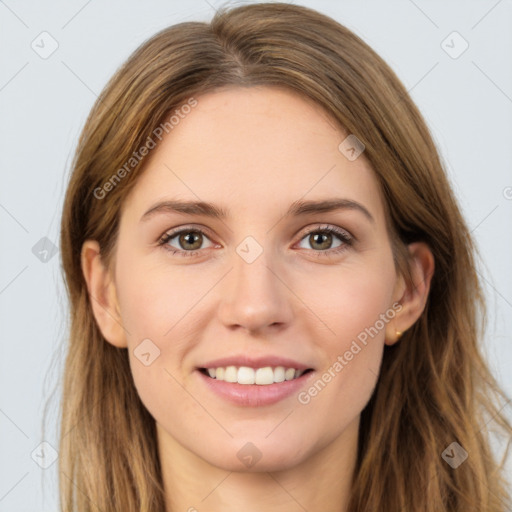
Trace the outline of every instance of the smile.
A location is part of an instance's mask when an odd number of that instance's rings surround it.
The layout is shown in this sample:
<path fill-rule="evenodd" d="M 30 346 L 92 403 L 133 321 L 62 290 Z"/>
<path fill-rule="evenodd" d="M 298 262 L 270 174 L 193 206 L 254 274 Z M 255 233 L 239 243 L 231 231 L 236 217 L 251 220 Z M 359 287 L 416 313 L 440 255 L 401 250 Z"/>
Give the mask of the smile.
<path fill-rule="evenodd" d="M 200 371 L 211 378 L 216 380 L 245 385 L 268 385 L 296 379 L 300 377 L 305 373 L 313 370 L 310 369 L 304 370 L 300 370 L 293 368 L 286 368 L 282 366 L 272 367 L 268 366 L 259 368 L 253 368 L 245 366 L 226 366 L 228 367 L 206 368 L 201 368 Z"/>

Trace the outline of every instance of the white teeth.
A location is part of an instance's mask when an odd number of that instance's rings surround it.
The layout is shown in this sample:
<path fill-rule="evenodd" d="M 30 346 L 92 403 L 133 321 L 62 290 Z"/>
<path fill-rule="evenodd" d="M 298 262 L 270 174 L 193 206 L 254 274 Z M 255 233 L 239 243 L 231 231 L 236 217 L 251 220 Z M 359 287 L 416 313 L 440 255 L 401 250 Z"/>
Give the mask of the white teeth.
<path fill-rule="evenodd" d="M 270 367 L 266 367 L 254 369 L 250 367 L 245 367 L 227 366 L 229 367 L 208 368 L 207 371 L 210 377 L 219 380 L 247 385 L 255 384 L 260 385 L 266 385 L 291 380 L 299 377 L 303 374 L 305 370 L 297 370 L 293 368 L 287 368 L 280 366 L 274 368 Z"/>
<path fill-rule="evenodd" d="M 245 384 L 249 385 L 255 383 L 255 373 L 254 369 L 247 367 L 240 367 L 238 370 L 237 378 L 237 382 L 240 384 Z"/>
<path fill-rule="evenodd" d="M 295 370 L 291 368 L 288 368 L 285 373 L 285 379 L 287 380 L 291 380 L 294 378 L 295 374 Z"/>
<path fill-rule="evenodd" d="M 275 383 L 283 382 L 285 379 L 286 372 L 284 367 L 276 367 L 273 372 L 274 374 L 273 378 Z M 295 374 L 295 370 L 294 369 L 293 374 Z"/>
<path fill-rule="evenodd" d="M 237 382 L 237 368 L 234 366 L 229 366 L 225 368 L 224 380 L 227 382 L 233 382 L 231 383 Z"/>
<path fill-rule="evenodd" d="M 259 385 L 266 385 L 274 383 L 275 373 L 271 367 L 265 367 L 263 368 L 258 368 L 255 372 L 255 383 Z"/>

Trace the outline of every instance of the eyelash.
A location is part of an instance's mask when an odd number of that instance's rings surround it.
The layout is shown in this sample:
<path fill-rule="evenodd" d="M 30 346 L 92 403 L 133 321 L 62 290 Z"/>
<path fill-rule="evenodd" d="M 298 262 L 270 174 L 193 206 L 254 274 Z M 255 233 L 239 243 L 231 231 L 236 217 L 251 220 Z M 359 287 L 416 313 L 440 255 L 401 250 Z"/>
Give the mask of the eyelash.
<path fill-rule="evenodd" d="M 307 231 L 300 240 L 301 241 L 309 235 L 313 233 L 328 233 L 336 235 L 343 243 L 339 246 L 333 249 L 321 250 L 310 249 L 315 253 L 317 257 L 325 256 L 329 257 L 334 256 L 346 250 L 353 245 L 354 238 L 345 231 L 331 226 L 326 226 L 324 227 L 317 227 Z M 183 233 L 199 233 L 208 238 L 208 235 L 202 230 L 198 228 L 185 228 L 166 233 L 158 240 L 158 246 L 162 246 L 163 249 L 169 251 L 173 255 L 177 254 L 183 257 L 191 257 L 196 255 L 202 250 L 187 251 L 176 249 L 171 249 L 167 244 L 170 240 Z"/>

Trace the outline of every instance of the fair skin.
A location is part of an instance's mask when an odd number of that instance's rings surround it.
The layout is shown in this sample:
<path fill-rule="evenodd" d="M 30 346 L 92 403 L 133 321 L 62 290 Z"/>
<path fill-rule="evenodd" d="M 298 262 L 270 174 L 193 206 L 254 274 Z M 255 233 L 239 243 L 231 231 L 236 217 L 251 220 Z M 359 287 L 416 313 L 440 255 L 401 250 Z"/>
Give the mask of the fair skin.
<path fill-rule="evenodd" d="M 168 512 L 193 510 L 294 512 L 303 510 L 346 511 L 355 462 L 360 415 L 375 388 L 384 346 L 398 342 L 397 331 L 406 331 L 417 320 L 425 306 L 434 265 L 432 254 L 423 242 L 409 245 L 413 283 L 406 282 L 395 270 L 378 181 L 363 154 L 351 162 L 337 148 L 345 136 L 316 104 L 278 87 L 226 88 L 197 98 L 198 104 L 154 149 L 148 166 L 123 205 L 112 273 L 101 262 L 98 244 L 90 239 L 82 247 L 82 263 L 95 318 L 107 342 L 128 350 L 134 382 L 142 401 L 155 420 Z M 306 391 L 346 352 L 364 329 L 376 325 L 379 316 L 392 310 L 393 316 L 307 405 L 299 401 L 297 392 L 272 405 L 250 407 L 235 405 L 212 393 L 196 370 L 198 363 L 234 354 L 269 354 L 292 358 L 313 368 L 304 387 Z M 159 212 L 141 221 L 142 215 L 158 202 L 173 199 L 208 202 L 229 211 L 225 220 L 189 213 Z M 371 217 L 357 207 L 288 217 L 284 216 L 292 202 L 329 199 L 342 198 L 361 204 Z M 254 238 L 264 251 L 250 264 L 235 251 L 248 235 Z M 196 254 L 185 258 L 157 245 L 164 234 L 177 227 L 188 228 L 189 237 L 177 236 L 166 242 L 168 248 L 187 253 L 187 241 Z M 147 338 L 160 349 L 160 356 L 146 367 L 133 352 Z M 243 464 L 236 453 L 250 441 L 262 456 L 251 468 Z M 353 244 L 319 229 L 328 225 L 354 237 Z"/>

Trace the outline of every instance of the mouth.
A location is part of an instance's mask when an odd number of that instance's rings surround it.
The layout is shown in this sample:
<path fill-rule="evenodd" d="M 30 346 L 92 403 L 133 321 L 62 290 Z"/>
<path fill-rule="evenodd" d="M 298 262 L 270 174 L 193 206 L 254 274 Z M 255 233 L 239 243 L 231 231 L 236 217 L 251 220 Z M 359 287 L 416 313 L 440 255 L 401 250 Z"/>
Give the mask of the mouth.
<path fill-rule="evenodd" d="M 213 380 L 222 381 L 229 383 L 237 383 L 243 385 L 253 385 L 266 386 L 270 385 L 298 379 L 314 370 L 312 368 L 304 369 L 287 368 L 282 366 L 273 367 L 269 366 L 259 368 L 255 368 L 244 366 L 226 366 L 228 367 L 204 368 L 198 368 L 199 372 Z"/>
<path fill-rule="evenodd" d="M 223 400 L 240 407 L 255 407 L 270 406 L 290 397 L 297 393 L 311 382 L 315 375 L 315 370 L 299 364 L 302 368 L 295 368 L 291 366 L 275 366 L 271 365 L 254 367 L 248 366 L 236 366 L 232 365 L 211 367 L 197 367 L 195 373 L 207 390 Z"/>

